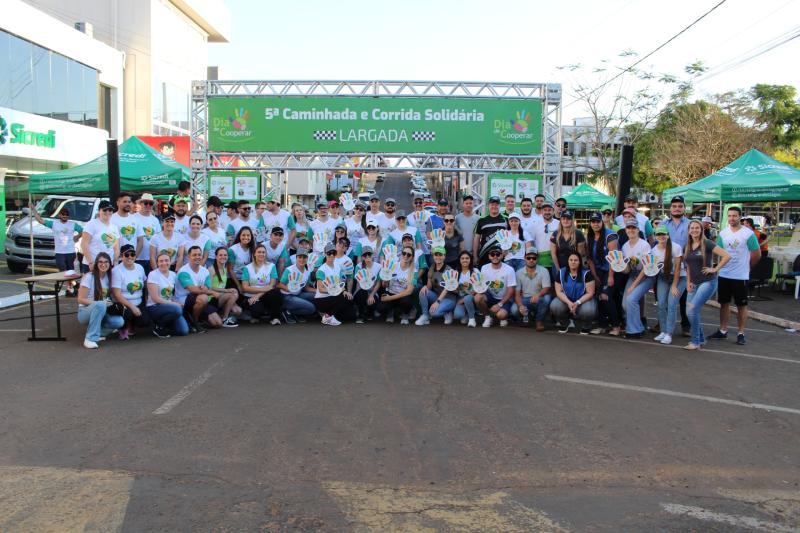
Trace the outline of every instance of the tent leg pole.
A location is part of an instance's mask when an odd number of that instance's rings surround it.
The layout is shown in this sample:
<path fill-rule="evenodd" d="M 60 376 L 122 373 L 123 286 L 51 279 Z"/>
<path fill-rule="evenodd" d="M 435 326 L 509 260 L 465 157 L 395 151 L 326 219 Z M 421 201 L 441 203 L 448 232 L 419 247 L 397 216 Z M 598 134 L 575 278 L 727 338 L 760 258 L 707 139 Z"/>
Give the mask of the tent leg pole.
<path fill-rule="evenodd" d="M 31 263 L 31 268 L 32 276 L 36 276 L 35 267 L 34 245 L 33 230 L 33 211 L 32 211 L 35 207 L 32 202 L 32 197 L 29 189 L 28 201 L 29 213 L 29 240 Z"/>

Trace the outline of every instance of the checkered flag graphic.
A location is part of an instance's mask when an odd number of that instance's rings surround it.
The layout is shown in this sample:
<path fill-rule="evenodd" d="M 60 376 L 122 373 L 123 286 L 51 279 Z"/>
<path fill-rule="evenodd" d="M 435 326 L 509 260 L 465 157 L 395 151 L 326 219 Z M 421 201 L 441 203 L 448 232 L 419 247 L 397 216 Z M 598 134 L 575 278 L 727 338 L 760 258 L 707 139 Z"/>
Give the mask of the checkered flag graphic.
<path fill-rule="evenodd" d="M 313 138 L 316 140 L 337 140 L 337 132 L 334 130 L 315 130 L 313 133 Z"/>
<path fill-rule="evenodd" d="M 412 140 L 419 141 L 436 141 L 436 132 L 430 131 L 416 131 L 412 133 Z"/>

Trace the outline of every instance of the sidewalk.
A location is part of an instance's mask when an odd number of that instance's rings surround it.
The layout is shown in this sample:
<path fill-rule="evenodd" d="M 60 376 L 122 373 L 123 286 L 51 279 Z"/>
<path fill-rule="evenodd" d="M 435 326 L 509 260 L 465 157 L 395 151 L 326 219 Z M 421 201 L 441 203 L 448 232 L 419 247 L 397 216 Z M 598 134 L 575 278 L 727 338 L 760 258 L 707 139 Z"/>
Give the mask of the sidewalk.
<path fill-rule="evenodd" d="M 770 300 L 758 301 L 749 300 L 748 304 L 749 314 L 749 318 L 772 324 L 781 328 L 800 330 L 800 300 L 794 300 L 793 287 L 791 293 L 776 291 L 770 287 L 761 289 L 761 296 Z M 718 304 L 713 300 L 709 300 L 708 305 L 719 308 Z M 732 313 L 736 312 L 735 306 L 731 306 Z"/>

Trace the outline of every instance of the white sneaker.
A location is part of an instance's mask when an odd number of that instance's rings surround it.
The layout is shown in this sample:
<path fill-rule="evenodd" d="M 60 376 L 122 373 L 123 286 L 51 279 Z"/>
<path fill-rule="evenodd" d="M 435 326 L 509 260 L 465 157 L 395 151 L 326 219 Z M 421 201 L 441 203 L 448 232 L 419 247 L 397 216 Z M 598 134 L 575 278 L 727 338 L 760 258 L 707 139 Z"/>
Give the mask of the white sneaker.
<path fill-rule="evenodd" d="M 321 322 L 324 325 L 330 325 L 330 319 L 331 317 L 327 315 L 323 315 Z"/>
<path fill-rule="evenodd" d="M 393 324 L 395 320 L 394 318 L 394 314 L 392 313 L 390 313 L 387 317 L 385 321 L 388 324 Z"/>
<path fill-rule="evenodd" d="M 460 323 L 463 325 L 466 325 L 468 322 L 468 318 L 465 316 L 460 319 Z M 473 321 L 474 323 L 474 319 L 472 319 Z"/>
<path fill-rule="evenodd" d="M 341 325 L 341 322 L 336 319 L 335 316 L 331 315 L 330 316 L 327 325 L 333 326 L 337 326 Z"/>
<path fill-rule="evenodd" d="M 271 325 L 281 325 L 281 323 L 280 319 L 276 318 L 273 318 L 270 322 Z"/>
<path fill-rule="evenodd" d="M 664 334 L 663 338 L 660 341 L 661 344 L 668 345 L 672 343 L 672 336 L 668 334 Z"/>
<path fill-rule="evenodd" d="M 665 337 L 665 333 L 662 332 L 654 338 L 654 341 L 659 342 Z"/>
<path fill-rule="evenodd" d="M 415 325 L 420 326 L 422 326 L 430 324 L 430 320 L 428 315 L 424 314 L 423 314 L 415 321 Z"/>
<path fill-rule="evenodd" d="M 475 328 L 477 324 L 476 325 L 476 320 L 473 318 L 469 318 L 468 321 L 467 326 L 470 327 Z"/>
<path fill-rule="evenodd" d="M 453 320 L 453 313 L 451 312 L 446 312 L 444 316 L 444 325 L 448 325 L 452 324 Z"/>
<path fill-rule="evenodd" d="M 403 314 L 402 316 L 401 314 L 401 319 L 400 324 L 403 325 L 409 325 L 409 315 L 407 314 Z"/>
<path fill-rule="evenodd" d="M 83 343 L 83 346 L 88 349 L 96 349 L 98 348 L 98 344 L 96 342 L 85 339 Z"/>
<path fill-rule="evenodd" d="M 507 327 L 508 323 L 508 320 L 500 320 L 500 324 L 499 322 L 500 327 Z"/>
<path fill-rule="evenodd" d="M 482 327 L 487 328 L 491 327 L 492 325 L 492 317 L 490 316 L 486 316 L 482 325 Z"/>

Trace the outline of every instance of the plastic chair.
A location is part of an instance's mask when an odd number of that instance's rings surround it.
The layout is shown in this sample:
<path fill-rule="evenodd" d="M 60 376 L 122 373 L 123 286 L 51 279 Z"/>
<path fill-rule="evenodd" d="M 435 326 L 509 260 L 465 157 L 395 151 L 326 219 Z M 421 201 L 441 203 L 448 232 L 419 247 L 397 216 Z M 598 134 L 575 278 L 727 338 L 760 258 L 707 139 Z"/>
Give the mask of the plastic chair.
<path fill-rule="evenodd" d="M 794 260 L 792 266 L 792 272 L 777 275 L 776 279 L 782 280 L 784 284 L 789 282 L 794 281 L 795 286 L 794 297 L 796 299 L 800 299 L 800 253 Z"/>

